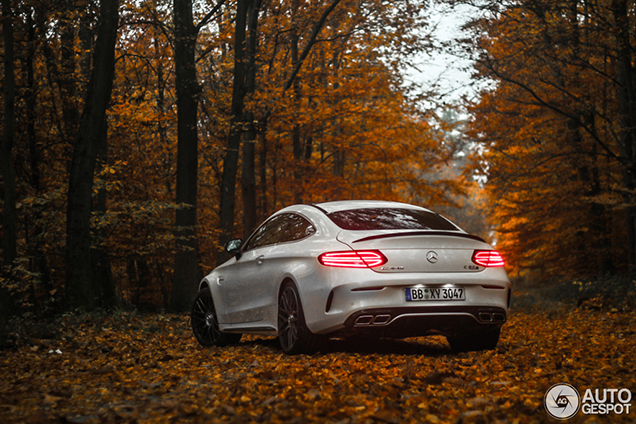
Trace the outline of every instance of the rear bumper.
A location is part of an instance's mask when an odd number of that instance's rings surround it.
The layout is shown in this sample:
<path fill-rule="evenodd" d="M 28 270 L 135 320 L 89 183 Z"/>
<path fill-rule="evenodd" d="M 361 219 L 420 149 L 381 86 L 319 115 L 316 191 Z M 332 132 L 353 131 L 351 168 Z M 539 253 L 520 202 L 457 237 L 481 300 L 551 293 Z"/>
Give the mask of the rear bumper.
<path fill-rule="evenodd" d="M 507 310 L 499 307 L 477 306 L 433 306 L 382 308 L 367 309 L 358 311 L 350 315 L 346 320 L 343 328 L 337 331 L 336 335 L 345 336 L 357 334 L 365 334 L 371 336 L 400 338 L 422 336 L 434 334 L 452 335 L 462 332 L 470 332 L 476 330 L 485 330 L 500 327 L 507 321 Z"/>
<path fill-rule="evenodd" d="M 503 268 L 491 268 L 475 273 L 417 273 L 383 274 L 363 269 L 339 269 L 335 272 L 329 267 L 311 281 L 304 281 L 300 288 L 307 326 L 316 334 L 338 334 L 365 331 L 404 333 L 420 335 L 462 331 L 462 326 L 486 329 L 487 326 L 501 326 L 507 317 L 510 299 L 511 285 Z M 465 289 L 465 300 L 431 301 L 407 301 L 404 289 L 415 286 L 441 287 L 446 286 L 461 287 Z M 491 322 L 478 318 L 479 312 L 503 314 L 504 320 L 498 315 L 496 321 Z M 358 317 L 372 315 L 368 330 L 363 321 L 358 321 Z M 408 329 L 400 332 L 401 322 Z M 389 315 L 389 317 L 378 317 L 378 315 Z"/>

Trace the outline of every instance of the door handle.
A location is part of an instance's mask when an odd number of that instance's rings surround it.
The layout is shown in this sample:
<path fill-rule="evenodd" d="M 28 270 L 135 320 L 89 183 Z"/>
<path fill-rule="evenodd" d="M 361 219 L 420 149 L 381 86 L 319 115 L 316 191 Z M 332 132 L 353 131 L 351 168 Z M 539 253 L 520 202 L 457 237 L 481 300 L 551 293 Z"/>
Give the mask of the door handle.
<path fill-rule="evenodd" d="M 256 260 L 256 261 L 258 265 L 262 264 L 265 258 L 262 254 L 261 256 L 259 256 Z"/>

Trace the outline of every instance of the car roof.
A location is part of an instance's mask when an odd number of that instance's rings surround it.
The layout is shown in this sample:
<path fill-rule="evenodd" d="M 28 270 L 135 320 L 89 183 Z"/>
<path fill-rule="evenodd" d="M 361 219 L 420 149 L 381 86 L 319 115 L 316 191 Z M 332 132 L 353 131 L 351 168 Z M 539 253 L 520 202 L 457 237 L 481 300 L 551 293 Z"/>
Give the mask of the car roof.
<path fill-rule="evenodd" d="M 344 201 L 336 201 L 320 203 L 314 205 L 329 213 L 345 210 L 356 209 L 379 208 L 394 208 L 411 209 L 426 210 L 428 209 L 413 205 L 399 202 L 372 200 L 346 200 Z"/>

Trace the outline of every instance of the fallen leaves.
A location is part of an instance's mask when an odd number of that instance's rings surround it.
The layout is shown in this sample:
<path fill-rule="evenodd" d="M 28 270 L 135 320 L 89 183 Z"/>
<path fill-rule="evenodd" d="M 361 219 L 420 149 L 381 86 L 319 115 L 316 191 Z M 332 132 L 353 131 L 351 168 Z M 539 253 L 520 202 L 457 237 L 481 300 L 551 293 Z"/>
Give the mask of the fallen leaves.
<path fill-rule="evenodd" d="M 635 312 L 595 312 L 577 310 L 548 319 L 538 314 L 513 313 L 496 351 L 454 354 L 441 337 L 361 343 L 335 339 L 317 355 L 285 356 L 273 338 L 247 337 L 236 347 L 202 349 L 190 334 L 188 317 L 126 314 L 104 317 L 68 317 L 61 321 L 54 339 L 27 338 L 24 344 L 0 352 L 0 422 L 65 422 L 80 423 L 103 422 L 189 422 L 232 423 L 255 422 L 430 423 L 472 423 L 487 422 L 518 423 L 550 421 L 542 404 L 545 391 L 556 383 L 569 383 L 581 389 L 634 387 L 636 341 L 634 335 Z M 573 420 L 580 423 L 591 417 L 580 414 Z M 615 416 L 616 421 L 630 422 L 629 416 Z"/>

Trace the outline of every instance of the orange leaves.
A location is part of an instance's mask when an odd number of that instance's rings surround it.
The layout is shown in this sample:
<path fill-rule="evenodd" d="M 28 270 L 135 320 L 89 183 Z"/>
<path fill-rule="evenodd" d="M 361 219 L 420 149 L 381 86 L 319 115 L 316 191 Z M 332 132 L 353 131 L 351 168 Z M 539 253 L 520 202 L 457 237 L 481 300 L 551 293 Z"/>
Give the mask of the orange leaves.
<path fill-rule="evenodd" d="M 312 29 L 331 0 L 291 2 L 263 2 L 260 14 L 256 68 L 257 91 L 245 101 L 257 124 L 255 173 L 258 207 L 245 210 L 261 218 L 301 197 L 308 202 L 346 198 L 378 198 L 419 202 L 431 207 L 446 201 L 448 193 L 460 191 L 464 182 L 427 182 L 421 175 L 433 172 L 450 154 L 427 123 L 403 81 L 402 71 L 414 55 L 430 49 L 430 40 L 423 32 L 427 25 L 427 10 L 423 2 L 391 2 L 372 0 L 364 3 L 340 2 L 329 16 L 296 80 L 298 87 L 282 92 L 293 66 L 290 34 L 297 34 L 300 51 L 309 43 Z M 167 303 L 173 284 L 175 198 L 177 125 L 172 2 L 125 1 L 121 5 L 113 91 L 108 112 L 108 129 L 93 186 L 92 247 L 98 249 L 102 277 L 112 274 L 113 290 L 121 304 L 158 308 Z M 25 265 L 13 270 L 21 283 L 9 286 L 23 305 L 38 309 L 64 295 L 66 221 L 68 172 L 82 96 L 86 89 L 94 16 L 85 8 L 72 11 L 65 4 L 50 2 L 37 14 L 14 21 L 20 59 L 16 61 L 18 86 L 31 88 L 17 106 L 16 168 L 18 172 L 19 251 Z M 202 265 L 214 264 L 218 250 L 220 184 L 224 170 L 224 139 L 229 132 L 234 48 L 232 39 L 236 2 L 225 2 L 213 19 L 200 29 L 196 50 L 199 150 L 198 173 L 198 231 Z M 196 7 L 197 22 L 214 6 Z"/>
<path fill-rule="evenodd" d="M 494 422 L 542 422 L 548 418 L 542 404 L 544 392 L 555 383 L 571 383 L 581 390 L 608 387 L 631 387 L 636 360 L 629 352 L 636 350 L 636 340 L 632 337 L 635 312 L 613 313 L 578 310 L 571 312 L 553 312 L 549 320 L 542 313 L 515 313 L 504 329 L 499 346 L 495 351 L 452 354 L 443 338 L 433 337 L 394 341 L 332 340 L 319 355 L 283 356 L 274 338 L 247 337 L 235 347 L 204 349 L 191 337 L 187 316 L 144 316 L 122 313 L 109 316 L 66 317 L 57 322 L 58 330 L 49 339 L 29 338 L 27 343 L 8 348 L 0 358 L 0 421 L 41 422 L 60 419 L 72 422 L 275 422 L 358 422 L 419 423 Z M 613 422 L 629 422 L 630 416 L 622 416 Z"/>
<path fill-rule="evenodd" d="M 501 249 L 515 268 L 512 275 L 532 272 L 544 276 L 575 276 L 625 272 L 631 260 L 627 254 L 625 234 L 633 230 L 624 217 L 624 209 L 613 206 L 620 203 L 615 188 L 619 180 L 624 188 L 631 185 L 624 180 L 624 164 L 632 161 L 623 156 L 624 147 L 616 132 L 623 124 L 613 116 L 621 116 L 620 89 L 615 85 L 620 59 L 613 47 L 616 28 L 610 23 L 615 12 L 610 9 L 581 9 L 576 2 L 552 2 L 539 9 L 529 4 L 501 9 L 486 19 L 475 19 L 471 24 L 475 41 L 470 43 L 479 53 L 476 68 L 478 77 L 494 83 L 480 94 L 479 102 L 470 106 L 472 117 L 469 135 L 481 145 L 475 165 L 488 177 L 488 190 Z"/>

